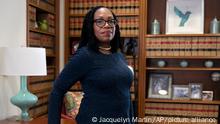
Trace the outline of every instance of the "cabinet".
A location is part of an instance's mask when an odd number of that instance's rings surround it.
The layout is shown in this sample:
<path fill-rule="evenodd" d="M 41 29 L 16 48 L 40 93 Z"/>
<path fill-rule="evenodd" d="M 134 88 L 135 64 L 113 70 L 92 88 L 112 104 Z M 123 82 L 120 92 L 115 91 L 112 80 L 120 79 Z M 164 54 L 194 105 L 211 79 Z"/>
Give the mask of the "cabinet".
<path fill-rule="evenodd" d="M 219 66 L 220 58 L 220 34 L 210 34 L 209 31 L 210 21 L 215 17 L 220 18 L 219 8 L 216 7 L 220 2 L 217 0 L 204 0 L 204 34 L 165 34 L 166 18 L 166 0 L 147 0 L 142 2 L 140 9 L 140 24 L 143 29 L 140 29 L 140 33 L 139 68 L 139 73 L 138 80 L 139 78 L 138 93 L 138 115 L 142 118 L 146 117 L 148 122 L 149 123 L 153 123 L 152 119 L 157 119 L 157 123 L 163 123 L 169 120 L 173 123 L 179 123 L 185 119 L 185 123 L 190 123 L 194 121 L 196 123 L 204 122 L 203 118 L 207 119 L 204 123 L 219 123 L 219 114 L 220 96 L 219 92 L 220 88 L 220 81 L 214 82 L 210 76 L 215 72 L 220 72 L 220 64 Z M 208 101 L 200 99 L 173 99 L 173 85 L 188 85 L 191 83 L 198 83 L 202 85 L 202 91 L 214 91 L 213 100 Z M 149 93 L 151 81 L 151 74 L 170 74 L 172 78 L 170 93 L 172 97 L 168 99 L 160 98 L 152 98 Z M 151 28 L 151 24 L 155 18 L 160 22 L 161 35 L 150 35 Z M 214 67 L 205 67 L 205 62 L 210 60 L 214 63 Z M 181 67 L 180 63 L 183 61 L 188 61 L 188 67 Z M 165 62 L 165 66 L 161 67 L 157 64 L 161 60 Z M 158 118 L 161 117 L 162 121 Z"/>
<path fill-rule="evenodd" d="M 38 76 L 28 77 L 28 87 L 30 91 L 31 92 L 38 96 L 38 101 L 36 105 L 31 108 L 29 112 L 32 117 L 34 118 L 47 114 L 48 98 L 48 96 L 52 87 L 52 83 L 58 73 L 59 69 L 59 21 L 58 23 L 59 17 L 59 0 L 27 0 L 27 46 L 32 47 L 42 47 L 46 49 L 47 71 L 47 76 Z"/>

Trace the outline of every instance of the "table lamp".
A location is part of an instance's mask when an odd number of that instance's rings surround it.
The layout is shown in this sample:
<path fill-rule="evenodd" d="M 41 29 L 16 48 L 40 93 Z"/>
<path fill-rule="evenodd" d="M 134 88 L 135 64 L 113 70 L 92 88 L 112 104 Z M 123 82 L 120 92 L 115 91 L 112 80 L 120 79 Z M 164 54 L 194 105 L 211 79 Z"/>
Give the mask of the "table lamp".
<path fill-rule="evenodd" d="M 15 47 L 17 48 L 9 47 L 0 47 L 0 75 L 11 76 L 20 76 L 20 90 L 17 95 L 13 96 L 11 99 L 11 103 L 15 105 L 21 109 L 21 115 L 18 120 L 24 121 L 28 121 L 32 119 L 29 116 L 28 109 L 37 103 L 38 97 L 28 91 L 27 86 L 27 76 L 35 76 L 46 75 L 47 72 L 46 67 L 46 56 L 45 49 L 43 48 L 23 47 Z"/>

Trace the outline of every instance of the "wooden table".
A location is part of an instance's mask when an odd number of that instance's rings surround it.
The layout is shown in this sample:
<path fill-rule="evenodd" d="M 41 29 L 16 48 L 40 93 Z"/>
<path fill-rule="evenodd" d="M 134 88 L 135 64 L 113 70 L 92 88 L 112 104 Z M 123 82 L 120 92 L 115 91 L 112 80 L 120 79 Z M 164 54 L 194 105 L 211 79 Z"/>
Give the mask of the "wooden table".
<path fill-rule="evenodd" d="M 40 118 L 33 119 L 33 120 L 28 122 L 20 121 L 16 121 L 12 119 L 10 119 L 0 120 L 0 124 L 48 124 L 47 117 L 38 117 Z M 61 124 L 76 124 L 73 120 L 67 119 L 61 119 Z"/>

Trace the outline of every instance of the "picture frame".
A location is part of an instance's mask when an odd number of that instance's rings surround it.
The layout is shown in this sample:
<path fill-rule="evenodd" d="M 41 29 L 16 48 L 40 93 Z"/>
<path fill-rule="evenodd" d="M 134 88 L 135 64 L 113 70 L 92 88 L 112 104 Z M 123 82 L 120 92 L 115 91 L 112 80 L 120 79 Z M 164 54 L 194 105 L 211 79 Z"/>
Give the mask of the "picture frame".
<path fill-rule="evenodd" d="M 202 99 L 202 84 L 198 83 L 189 83 L 190 94 L 190 98 L 193 99 Z"/>
<path fill-rule="evenodd" d="M 149 83 L 148 98 L 155 98 L 170 99 L 172 94 L 171 95 L 172 86 L 171 88 L 172 80 L 172 75 L 170 74 L 150 74 L 149 79 Z"/>
<path fill-rule="evenodd" d="M 212 101 L 213 99 L 213 93 L 214 95 L 213 91 L 202 91 L 202 100 L 206 101 L 204 100 Z"/>
<path fill-rule="evenodd" d="M 167 0 L 166 11 L 166 34 L 203 34 L 204 32 L 204 0 Z"/>
<path fill-rule="evenodd" d="M 172 96 L 173 99 L 178 99 L 180 100 L 185 99 L 190 99 L 190 94 L 189 85 L 173 85 Z"/>

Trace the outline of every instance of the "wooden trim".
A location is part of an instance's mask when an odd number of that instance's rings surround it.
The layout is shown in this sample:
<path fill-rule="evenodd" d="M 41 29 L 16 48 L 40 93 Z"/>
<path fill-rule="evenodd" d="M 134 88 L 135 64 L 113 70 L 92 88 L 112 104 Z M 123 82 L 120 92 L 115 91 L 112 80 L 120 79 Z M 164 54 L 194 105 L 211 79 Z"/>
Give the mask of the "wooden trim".
<path fill-rule="evenodd" d="M 149 34 L 145 35 L 146 38 L 151 37 L 213 37 L 220 36 L 220 34 L 159 34 L 155 35 L 151 34 Z"/>
<path fill-rule="evenodd" d="M 163 99 L 157 99 L 149 98 L 144 100 L 146 101 L 144 102 L 149 103 L 178 103 L 191 104 L 195 103 L 196 104 L 200 104 L 215 105 L 220 105 L 220 101 L 218 100 L 209 101 L 195 100 L 177 100 Z"/>
<path fill-rule="evenodd" d="M 69 39 L 70 35 L 69 34 L 69 0 L 65 0 L 65 33 L 64 31 L 65 37 L 65 42 L 64 46 L 65 52 L 64 50 L 65 55 L 64 58 L 65 56 L 64 60 L 66 64 L 69 58 L 69 50 L 70 52 L 69 43 L 70 42 Z"/>
<path fill-rule="evenodd" d="M 29 5 L 34 7 L 38 9 L 40 9 L 49 13 L 56 15 L 56 12 L 46 9 L 48 8 L 43 8 L 36 4 L 31 2 L 29 2 Z M 48 2 L 47 4 L 49 4 Z M 56 5 L 55 6 L 56 8 Z"/>
<path fill-rule="evenodd" d="M 219 71 L 220 69 L 220 68 L 206 68 L 202 67 L 204 68 L 194 67 L 165 67 L 161 68 L 157 67 L 146 67 L 146 70 L 162 70 L 160 71 L 165 70 L 169 70 L 184 71 Z"/>
<path fill-rule="evenodd" d="M 143 28 L 139 28 L 139 52 L 138 69 L 139 69 L 138 76 L 138 108 L 138 117 L 140 118 L 144 118 L 145 114 L 144 110 L 145 102 L 145 75 L 146 71 L 143 65 L 145 65 L 145 53 L 144 48 L 145 50 L 145 45 L 144 43 L 145 39 L 146 25 L 146 20 L 145 18 L 146 14 L 146 10 L 147 0 L 140 0 L 139 3 L 140 8 L 139 25 Z"/>
<path fill-rule="evenodd" d="M 146 59 L 220 59 L 220 56 L 216 57 L 218 56 L 146 56 Z"/>
<path fill-rule="evenodd" d="M 56 55 L 55 64 L 56 68 L 55 69 L 55 75 L 58 75 L 59 73 L 59 67 L 60 67 L 59 63 L 60 59 L 58 58 L 60 58 L 59 54 L 60 50 L 59 48 L 60 44 L 58 43 L 60 43 L 60 39 L 58 38 L 60 38 L 59 33 L 60 35 L 60 28 L 59 27 L 60 23 L 59 25 L 60 21 L 59 22 L 60 14 L 60 0 L 56 0 L 55 6 L 56 10 L 56 15 L 55 13 L 56 19 L 56 29 L 55 27 L 56 31 L 56 37 L 55 46 L 56 44 L 55 51 L 55 57 Z"/>

